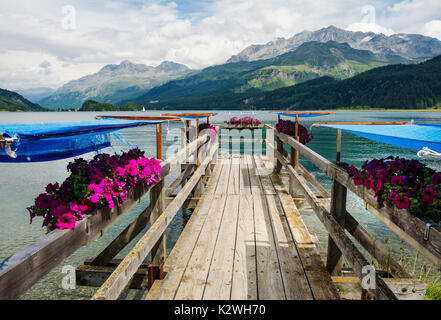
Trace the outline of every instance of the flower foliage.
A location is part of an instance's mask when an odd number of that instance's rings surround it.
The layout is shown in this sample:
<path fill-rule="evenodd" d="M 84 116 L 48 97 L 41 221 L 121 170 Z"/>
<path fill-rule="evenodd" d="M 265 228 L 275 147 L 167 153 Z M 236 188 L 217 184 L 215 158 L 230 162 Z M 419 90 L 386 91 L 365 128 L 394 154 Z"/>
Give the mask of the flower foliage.
<path fill-rule="evenodd" d="M 279 133 L 283 133 L 293 137 L 295 137 L 295 122 L 288 120 L 284 120 L 280 119 L 278 123 L 276 125 L 276 129 Z M 301 143 L 306 145 L 308 143 L 314 138 L 308 131 L 307 128 L 300 124 L 298 124 L 298 130 L 299 140 Z"/>
<path fill-rule="evenodd" d="M 427 217 L 437 221 L 441 221 L 441 172 L 437 172 L 423 164 L 417 160 L 407 160 L 403 158 L 390 156 L 387 158 L 378 160 L 366 161 L 361 168 L 361 171 L 352 166 L 348 169 L 349 176 L 353 179 L 355 185 L 363 185 L 368 189 L 374 189 L 378 205 L 381 209 L 386 204 L 397 207 L 399 209 L 407 209 L 413 214 Z"/>
<path fill-rule="evenodd" d="M 229 120 L 224 122 L 227 124 L 237 126 L 239 127 L 254 126 L 260 125 L 261 123 L 258 119 L 247 116 L 241 118 L 233 117 Z"/>
<path fill-rule="evenodd" d="M 118 155 L 99 154 L 89 161 L 79 158 L 68 164 L 67 169 L 71 174 L 61 185 L 50 183 L 46 188 L 46 192 L 39 195 L 35 200 L 35 204 L 27 208 L 30 214 L 31 222 L 34 217 L 39 216 L 44 218 L 43 223 L 50 231 L 56 229 L 74 229 L 76 221 L 82 220 L 84 214 L 100 208 L 107 207 L 111 209 L 118 203 L 123 203 L 127 197 L 128 193 L 137 183 L 141 182 L 149 186 L 155 184 L 161 171 L 161 166 L 155 158 L 149 159 L 144 157 L 144 152 L 136 148 Z"/>
<path fill-rule="evenodd" d="M 204 131 L 202 130 L 208 129 L 209 131 L 209 135 L 212 137 L 216 136 L 217 132 L 216 128 L 210 124 L 208 123 L 203 123 L 199 124 L 199 132 Z"/>

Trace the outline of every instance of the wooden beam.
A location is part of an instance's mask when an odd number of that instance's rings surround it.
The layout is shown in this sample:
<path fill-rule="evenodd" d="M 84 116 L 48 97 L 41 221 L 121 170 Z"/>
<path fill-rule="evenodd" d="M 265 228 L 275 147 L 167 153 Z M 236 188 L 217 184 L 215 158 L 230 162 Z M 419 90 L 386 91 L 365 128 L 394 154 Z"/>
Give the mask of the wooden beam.
<path fill-rule="evenodd" d="M 199 180 L 212 159 L 217 149 L 216 142 L 212 146 L 209 154 L 198 168 L 190 179 L 185 185 L 174 200 L 170 203 L 161 215 L 127 255 L 116 269 L 103 285 L 95 294 L 92 299 L 95 300 L 112 300 L 117 298 L 153 247 L 164 233 L 167 227 Z"/>
<path fill-rule="evenodd" d="M 157 124 L 156 125 L 156 158 L 159 159 L 157 160 L 162 159 L 162 135 L 161 124 L 159 123 Z"/>
<path fill-rule="evenodd" d="M 152 212 L 150 216 L 150 225 L 153 225 L 156 221 L 162 214 L 164 210 L 165 206 L 165 201 L 164 192 L 165 194 L 164 185 L 164 180 L 161 180 L 160 182 L 151 188 L 150 195 L 150 202 L 152 206 Z M 156 265 L 160 265 L 165 261 L 166 255 L 166 236 L 167 235 L 163 234 L 151 250 L 152 254 L 152 263 Z"/>
<path fill-rule="evenodd" d="M 392 278 L 383 278 L 383 280 L 399 300 L 424 300 L 426 292 L 426 284 L 419 280 L 408 278 L 402 278 L 398 279 Z M 337 287 L 340 295 L 342 299 L 351 300 L 360 300 L 362 296 L 362 289 L 360 281 L 357 277 L 345 277 L 335 276 L 331 279 Z"/>
<path fill-rule="evenodd" d="M 346 216 L 346 207 L 347 189 L 337 181 L 333 179 L 332 185 L 330 207 L 330 213 L 339 224 L 344 228 Z M 326 266 L 328 270 L 331 275 L 341 275 L 342 255 L 340 251 L 330 235 L 328 238 L 328 243 L 327 262 Z"/>
<path fill-rule="evenodd" d="M 315 123 L 311 126 L 316 127 L 317 127 L 321 125 L 407 125 L 413 123 L 410 121 L 406 121 L 408 122 L 319 122 Z"/>

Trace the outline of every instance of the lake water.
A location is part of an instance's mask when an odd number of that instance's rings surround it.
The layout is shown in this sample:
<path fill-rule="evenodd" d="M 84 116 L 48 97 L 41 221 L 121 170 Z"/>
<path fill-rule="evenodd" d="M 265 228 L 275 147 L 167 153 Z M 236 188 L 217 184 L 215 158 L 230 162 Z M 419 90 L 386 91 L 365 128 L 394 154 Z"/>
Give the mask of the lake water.
<path fill-rule="evenodd" d="M 68 175 L 66 167 L 70 159 L 37 163 L 0 163 L 0 239 L 0 261 L 44 235 L 46 231 L 41 225 L 42 221 L 37 218 L 29 225 L 29 216 L 26 207 L 32 204 L 35 197 L 42 192 L 49 182 L 63 181 Z M 95 256 L 140 213 L 148 203 L 148 196 L 142 202 L 124 216 L 99 239 L 93 243 L 78 250 L 42 279 L 23 295 L 22 299 L 90 299 L 96 288 L 78 287 L 72 290 L 64 290 L 61 285 L 63 276 L 62 267 L 66 265 L 79 266 L 86 258 Z M 342 137 L 342 150 L 341 161 L 360 167 L 365 160 L 386 157 L 390 155 L 398 155 L 408 158 L 417 158 L 416 151 L 375 142 L 343 132 Z M 363 202 L 349 191 L 348 196 L 348 211 L 381 242 L 388 240 L 386 247 L 390 247 L 395 257 L 407 256 L 408 260 L 413 262 L 416 253 L 391 232 L 385 225 L 364 209 Z M 441 123 L 441 113 L 433 112 L 351 112 L 341 111 L 333 115 L 310 119 L 301 120 L 302 124 L 309 128 L 314 121 L 406 121 L 413 120 L 417 123 Z M 97 113 L 81 113 L 0 113 L 0 123 L 64 122 L 93 120 Z M 126 140 L 146 151 L 148 157 L 155 157 L 155 128 L 152 126 L 126 129 L 119 132 Z M 315 137 L 307 146 L 334 162 L 336 130 L 327 128 L 313 128 L 312 132 Z M 318 218 L 312 212 L 301 212 L 310 231 L 316 233 L 319 239 L 321 252 L 326 252 L 327 234 Z M 163 150 L 171 152 L 179 142 L 177 134 L 183 123 L 171 123 L 163 128 Z M 173 246 L 190 212 L 180 212 L 172 222 L 167 232 L 167 245 L 169 249 Z M 300 160 L 317 178 L 329 191 L 332 181 L 300 156 Z M 265 123 L 275 125 L 278 116 L 265 112 L 254 112 L 253 116 Z M 101 151 L 111 153 L 132 148 L 122 141 L 112 137 L 112 147 Z M 212 119 L 211 123 L 221 123 L 233 116 L 241 116 L 241 111 L 221 112 Z M 441 161 L 431 158 L 418 159 L 436 170 L 441 171 Z M 150 112 L 120 112 L 119 115 L 160 115 L 159 110 Z M 139 298 L 139 292 L 131 290 L 124 293 L 121 298 Z M 178 175 L 176 171 L 166 180 L 166 184 Z M 420 257 L 417 263 L 418 267 L 427 262 Z M 121 258 L 129 251 L 128 247 L 117 256 Z M 92 158 L 95 153 L 88 153 L 84 158 Z M 242 115 L 250 115 L 250 112 L 242 112 Z"/>

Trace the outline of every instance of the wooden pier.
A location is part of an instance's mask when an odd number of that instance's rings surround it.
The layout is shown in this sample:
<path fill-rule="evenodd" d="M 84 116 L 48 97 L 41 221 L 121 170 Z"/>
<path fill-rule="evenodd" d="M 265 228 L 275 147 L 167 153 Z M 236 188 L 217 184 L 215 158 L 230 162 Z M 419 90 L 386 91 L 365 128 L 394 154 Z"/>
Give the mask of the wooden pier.
<path fill-rule="evenodd" d="M 225 126 L 217 126 L 218 136 L 192 130 L 187 123 L 182 136 L 182 149 L 161 164 L 163 170 L 159 182 L 149 190 L 137 188 L 127 204 L 112 211 L 101 210 L 82 221 L 75 230 L 57 230 L 17 253 L 0 264 L 0 299 L 15 299 L 80 246 L 89 243 L 103 232 L 149 191 L 150 205 L 137 217 L 100 253 L 77 268 L 77 284 L 99 287 L 92 300 L 117 300 L 122 291 L 130 288 L 144 291 L 143 299 L 230 300 L 254 299 L 294 300 L 377 299 L 423 299 L 425 294 L 425 284 L 413 278 L 346 209 L 346 192 L 350 190 L 367 202 L 374 211 L 369 195 L 353 184 L 341 163 L 331 163 L 293 138 L 277 132 L 272 126 L 262 125 L 252 129 L 266 131 L 262 139 L 246 138 L 220 140 L 220 130 L 236 129 Z M 318 248 L 317 238 L 309 232 L 298 209 L 306 204 L 314 211 L 329 233 L 327 257 L 321 257 Z M 165 231 L 181 208 L 195 208 L 175 245 L 167 257 Z M 299 162 L 297 153 L 302 155 L 334 180 L 330 194 Z M 364 289 L 359 285 L 365 275 L 364 268 L 370 265 L 373 258 L 386 269 L 375 273 L 376 287 Z M 435 263 L 440 257 L 437 251 L 439 231 L 433 229 L 424 251 Z M 265 144 L 265 153 L 257 154 L 244 154 L 242 145 L 249 142 Z M 123 260 L 113 258 L 147 227 L 149 227 Z M 229 142 L 230 149 L 233 141 L 241 144 L 239 154 L 220 154 L 221 142 Z M 180 171 L 178 177 L 166 186 L 165 179 L 175 169 Z M 342 263 L 344 258 L 352 270 L 343 272 Z M 392 231 L 401 225 L 388 221 Z M 366 259 L 360 249 L 360 245 L 370 254 Z M 375 215 L 386 216 L 376 210 Z"/>
<path fill-rule="evenodd" d="M 164 270 L 167 274 L 163 280 L 157 281 L 145 299 L 190 299 L 194 300 L 209 299 L 274 299 L 278 300 L 293 299 L 301 300 L 318 299 L 338 299 L 338 294 L 329 274 L 322 263 L 317 249 L 293 201 L 277 174 L 263 176 L 256 174 L 256 170 L 266 166 L 261 156 L 237 155 L 218 160 L 201 199 L 185 229 L 164 265 Z"/>

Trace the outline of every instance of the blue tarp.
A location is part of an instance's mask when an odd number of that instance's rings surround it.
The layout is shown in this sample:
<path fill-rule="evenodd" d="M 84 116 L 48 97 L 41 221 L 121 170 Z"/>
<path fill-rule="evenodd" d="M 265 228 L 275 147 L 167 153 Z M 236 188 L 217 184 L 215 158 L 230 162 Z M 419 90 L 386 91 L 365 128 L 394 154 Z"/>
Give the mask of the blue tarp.
<path fill-rule="evenodd" d="M 17 157 L 13 158 L 8 155 L 3 147 L 0 151 L 0 162 L 33 162 L 57 160 L 72 157 L 93 151 L 97 151 L 110 146 L 110 133 L 121 129 L 140 126 L 156 124 L 165 121 L 137 121 L 110 119 L 102 119 L 94 121 L 55 123 L 23 124 L 4 124 L 0 125 L 0 133 L 6 138 L 19 137 L 19 141 L 14 141 L 11 145 L 11 149 L 16 151 Z"/>
<path fill-rule="evenodd" d="M 421 124 L 399 125 L 340 125 L 324 124 L 320 126 L 338 129 L 372 140 L 406 148 L 420 150 L 426 147 L 434 151 L 441 153 L 441 124 Z"/>

